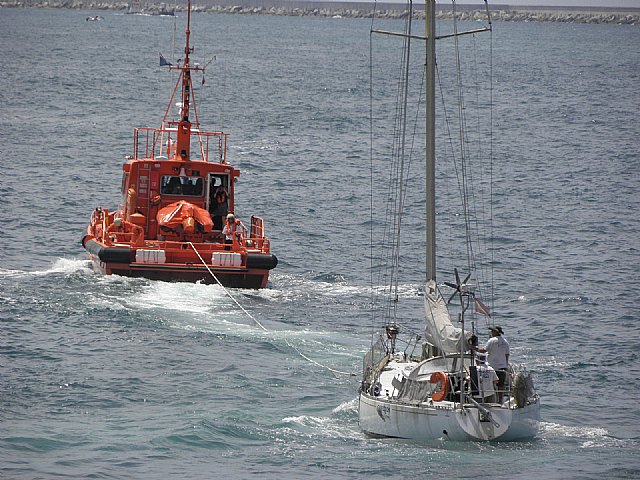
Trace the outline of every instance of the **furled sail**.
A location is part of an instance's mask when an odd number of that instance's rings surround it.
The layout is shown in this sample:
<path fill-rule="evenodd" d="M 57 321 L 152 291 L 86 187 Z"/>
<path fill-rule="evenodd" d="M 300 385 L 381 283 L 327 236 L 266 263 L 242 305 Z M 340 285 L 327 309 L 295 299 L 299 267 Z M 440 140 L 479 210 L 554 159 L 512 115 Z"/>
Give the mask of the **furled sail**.
<path fill-rule="evenodd" d="M 462 329 L 454 326 L 451 321 L 446 302 L 443 298 L 434 280 L 430 280 L 426 285 L 425 294 L 425 340 L 438 348 L 445 354 L 454 354 L 460 352 L 460 341 L 465 341 L 465 350 L 467 349 L 466 342 L 472 333 L 467 332 L 463 335 Z"/>

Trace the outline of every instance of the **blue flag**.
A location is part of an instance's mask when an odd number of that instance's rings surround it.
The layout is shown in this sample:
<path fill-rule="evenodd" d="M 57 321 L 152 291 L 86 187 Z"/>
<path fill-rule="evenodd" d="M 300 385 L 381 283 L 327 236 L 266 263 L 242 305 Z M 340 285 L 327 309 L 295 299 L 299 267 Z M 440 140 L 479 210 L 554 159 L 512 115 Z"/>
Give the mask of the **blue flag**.
<path fill-rule="evenodd" d="M 172 66 L 172 64 L 166 60 L 162 54 L 160 52 L 160 66 Z"/>

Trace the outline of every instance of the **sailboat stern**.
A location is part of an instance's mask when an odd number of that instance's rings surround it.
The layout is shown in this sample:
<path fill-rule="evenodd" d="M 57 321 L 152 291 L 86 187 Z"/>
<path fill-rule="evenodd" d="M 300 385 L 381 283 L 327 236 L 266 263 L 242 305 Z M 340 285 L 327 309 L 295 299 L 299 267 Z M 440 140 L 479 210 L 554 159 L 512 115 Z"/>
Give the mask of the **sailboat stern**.
<path fill-rule="evenodd" d="M 513 415 L 511 410 L 506 408 L 486 408 L 482 407 L 465 408 L 461 409 L 456 412 L 456 418 L 463 431 L 473 440 L 478 440 L 485 441 L 498 439 L 504 435 L 509 429 L 513 419 Z"/>

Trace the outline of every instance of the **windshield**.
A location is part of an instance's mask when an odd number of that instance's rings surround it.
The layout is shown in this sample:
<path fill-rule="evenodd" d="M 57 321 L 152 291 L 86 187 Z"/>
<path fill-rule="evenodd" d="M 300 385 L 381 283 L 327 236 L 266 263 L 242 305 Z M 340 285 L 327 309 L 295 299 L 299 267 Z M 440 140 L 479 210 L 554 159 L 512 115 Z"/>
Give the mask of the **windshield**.
<path fill-rule="evenodd" d="M 161 183 L 161 194 L 176 195 L 181 195 L 202 196 L 204 192 L 204 182 L 202 177 L 174 176 L 163 176 Z"/>

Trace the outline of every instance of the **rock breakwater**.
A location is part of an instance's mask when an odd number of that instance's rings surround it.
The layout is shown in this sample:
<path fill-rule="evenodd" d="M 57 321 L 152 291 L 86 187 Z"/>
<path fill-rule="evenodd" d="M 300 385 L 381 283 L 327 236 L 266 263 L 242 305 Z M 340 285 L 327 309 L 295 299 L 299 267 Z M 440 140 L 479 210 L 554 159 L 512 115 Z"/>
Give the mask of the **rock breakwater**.
<path fill-rule="evenodd" d="M 369 18 L 373 17 L 394 19 L 407 17 L 408 13 L 404 4 L 378 3 L 375 7 L 372 3 L 266 0 L 262 1 L 252 0 L 238 1 L 234 5 L 227 0 L 204 0 L 192 7 L 192 11 L 225 14 L 294 16 L 311 16 L 331 18 Z M 573 9 L 548 7 L 512 7 L 504 5 L 496 5 L 491 11 L 492 20 L 516 22 L 552 22 L 598 24 L 617 24 L 640 25 L 640 9 L 580 8 Z M 61 8 L 91 10 L 107 10 L 128 11 L 129 2 L 102 0 L 0 0 L 0 8 Z M 473 21 L 486 19 L 486 12 L 476 7 L 463 6 L 455 13 L 459 19 Z M 145 3 L 145 12 L 151 14 L 167 11 L 184 11 L 186 6 L 167 3 L 150 3 Z M 454 14 L 451 9 L 438 6 L 437 19 L 452 18 Z M 418 19 L 424 18 L 424 9 L 419 9 L 414 12 L 414 17 Z"/>

